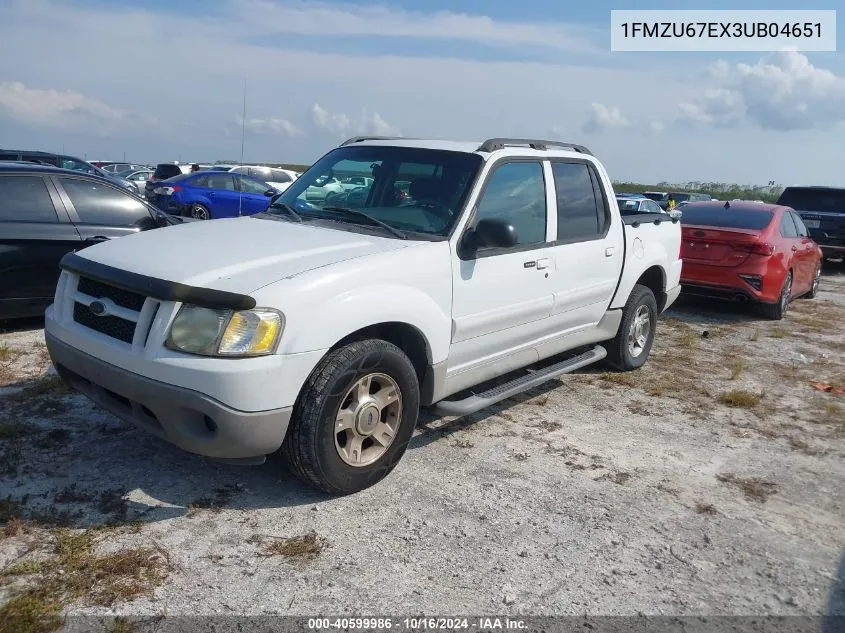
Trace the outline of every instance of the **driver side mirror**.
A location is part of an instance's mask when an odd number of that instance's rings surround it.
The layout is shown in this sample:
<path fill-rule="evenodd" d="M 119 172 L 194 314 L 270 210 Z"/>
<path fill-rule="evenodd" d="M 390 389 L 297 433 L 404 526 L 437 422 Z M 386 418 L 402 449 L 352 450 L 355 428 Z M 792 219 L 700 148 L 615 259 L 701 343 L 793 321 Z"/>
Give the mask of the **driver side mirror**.
<path fill-rule="evenodd" d="M 504 248 L 509 248 L 517 245 L 519 241 L 516 230 L 513 225 L 502 220 L 492 219 L 481 219 L 474 228 L 469 230 L 465 235 L 461 243 L 463 253 L 467 256 L 475 255 L 478 249 L 487 247 Z"/>

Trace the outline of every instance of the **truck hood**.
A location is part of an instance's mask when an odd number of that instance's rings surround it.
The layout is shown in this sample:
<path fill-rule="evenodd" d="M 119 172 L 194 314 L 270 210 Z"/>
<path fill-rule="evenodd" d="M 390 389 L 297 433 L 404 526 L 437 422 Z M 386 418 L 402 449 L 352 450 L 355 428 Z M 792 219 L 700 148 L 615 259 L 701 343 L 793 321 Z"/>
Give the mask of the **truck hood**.
<path fill-rule="evenodd" d="M 81 250 L 78 254 L 84 258 L 127 271 L 184 284 L 246 294 L 281 279 L 347 260 L 407 247 L 415 242 L 371 236 L 307 224 L 243 217 L 194 222 L 145 231 L 101 243 Z"/>

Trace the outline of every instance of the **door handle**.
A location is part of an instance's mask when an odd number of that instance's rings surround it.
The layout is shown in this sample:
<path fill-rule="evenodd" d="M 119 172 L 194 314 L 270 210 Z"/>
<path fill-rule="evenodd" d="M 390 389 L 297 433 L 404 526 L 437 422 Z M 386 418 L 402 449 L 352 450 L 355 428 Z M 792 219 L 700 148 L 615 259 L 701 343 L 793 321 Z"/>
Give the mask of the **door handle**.
<path fill-rule="evenodd" d="M 551 266 L 551 259 L 547 258 L 543 258 L 536 261 L 536 265 L 537 269 L 545 269 Z"/>
<path fill-rule="evenodd" d="M 87 240 L 88 242 L 97 243 L 106 241 L 110 238 L 103 236 L 96 236 L 92 237 Z"/>

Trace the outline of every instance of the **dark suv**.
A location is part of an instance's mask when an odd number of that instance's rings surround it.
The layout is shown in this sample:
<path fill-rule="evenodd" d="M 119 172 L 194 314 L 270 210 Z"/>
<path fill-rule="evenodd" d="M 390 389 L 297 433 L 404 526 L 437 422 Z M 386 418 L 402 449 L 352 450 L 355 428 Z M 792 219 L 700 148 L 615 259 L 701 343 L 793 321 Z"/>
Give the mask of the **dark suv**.
<path fill-rule="evenodd" d="M 777 204 L 790 207 L 798 212 L 809 231 L 811 237 L 821 248 L 825 258 L 845 257 L 845 188 L 838 188 L 819 186 L 794 186 L 785 188 L 777 200 Z"/>
<path fill-rule="evenodd" d="M 157 183 L 175 176 L 184 174 L 179 165 L 172 163 L 159 163 L 156 167 L 151 177 L 146 181 L 144 195 L 147 200 L 153 200 L 153 190 L 158 186 Z"/>
<path fill-rule="evenodd" d="M 65 254 L 105 240 L 186 221 L 165 214 L 140 198 L 102 178 L 75 171 L 30 163 L 0 161 L 0 319 L 40 316 L 52 301 L 60 273 L 59 262 Z"/>

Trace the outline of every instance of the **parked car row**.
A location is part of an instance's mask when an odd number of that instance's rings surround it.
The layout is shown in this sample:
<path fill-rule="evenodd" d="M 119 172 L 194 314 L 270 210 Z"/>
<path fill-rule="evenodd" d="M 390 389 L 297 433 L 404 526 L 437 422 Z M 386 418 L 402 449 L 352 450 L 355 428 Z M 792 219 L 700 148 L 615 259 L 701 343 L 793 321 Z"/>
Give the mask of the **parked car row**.
<path fill-rule="evenodd" d="M 136 183 L 120 177 L 116 174 L 104 170 L 84 160 L 71 156 L 39 151 L 0 149 L 0 162 L 22 162 L 54 166 L 104 178 L 134 193 L 139 194 L 140 190 Z"/>
<path fill-rule="evenodd" d="M 0 165 L 0 319 L 43 315 L 45 308 L 52 301 L 60 271 L 59 263 L 64 255 L 104 241 L 139 232 L 186 222 L 184 218 L 172 217 L 110 181 L 85 172 L 23 162 L 3 161 Z"/>
<path fill-rule="evenodd" d="M 583 146 L 553 141 L 490 139 L 479 145 L 415 140 L 353 138 L 289 181 L 266 167 L 159 164 L 146 176 L 144 200 L 96 174 L 12 161 L 0 165 L 0 317 L 44 312 L 47 347 L 62 378 L 102 407 L 188 451 L 239 463 L 259 463 L 278 450 L 297 476 L 331 494 L 346 494 L 368 487 L 392 471 L 404 451 L 422 404 L 446 415 L 468 415 L 552 378 L 603 359 L 621 371 L 640 368 L 649 356 L 659 315 L 683 294 L 753 302 L 767 318 L 781 319 L 793 299 L 818 293 L 823 255 L 844 247 L 837 189 L 785 190 L 782 203 L 687 201 L 680 213 L 669 213 L 647 195 L 615 193 L 603 165 Z M 825 240 L 825 253 L 813 237 Z"/>

